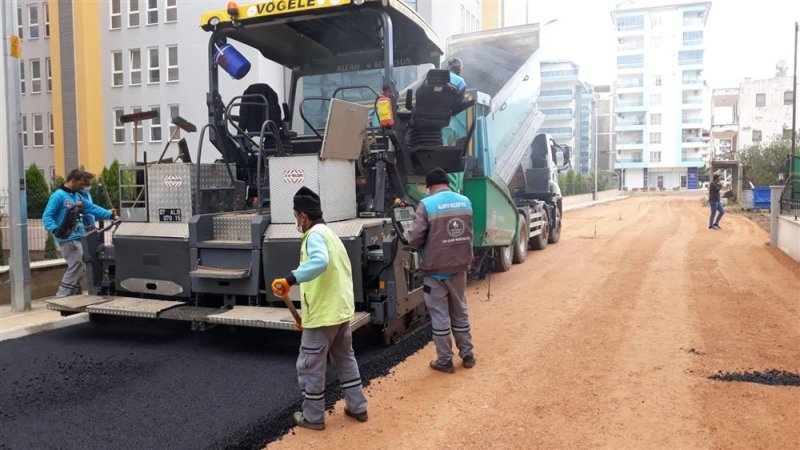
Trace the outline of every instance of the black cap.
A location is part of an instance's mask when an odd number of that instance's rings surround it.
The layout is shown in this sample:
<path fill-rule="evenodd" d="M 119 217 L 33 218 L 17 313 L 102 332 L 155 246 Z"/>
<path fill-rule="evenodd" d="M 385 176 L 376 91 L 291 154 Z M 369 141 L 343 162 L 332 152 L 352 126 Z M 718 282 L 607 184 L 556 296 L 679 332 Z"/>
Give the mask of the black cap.
<path fill-rule="evenodd" d="M 321 208 L 320 197 L 310 189 L 304 186 L 299 189 L 293 198 L 294 208 L 295 211 L 309 214 L 321 214 Z"/>
<path fill-rule="evenodd" d="M 449 184 L 449 179 L 446 172 L 442 168 L 436 167 L 429 172 L 426 176 L 426 187 L 430 187 L 437 184 Z"/>

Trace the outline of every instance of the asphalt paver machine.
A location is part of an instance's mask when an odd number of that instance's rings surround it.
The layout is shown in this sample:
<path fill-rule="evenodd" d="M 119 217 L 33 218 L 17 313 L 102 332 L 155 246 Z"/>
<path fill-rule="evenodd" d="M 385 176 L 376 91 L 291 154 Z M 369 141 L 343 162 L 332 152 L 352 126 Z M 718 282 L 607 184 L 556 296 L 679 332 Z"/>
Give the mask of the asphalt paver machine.
<path fill-rule="evenodd" d="M 200 329 L 218 324 L 294 330 L 294 320 L 286 306 L 268 290 L 270 280 L 286 275 L 298 263 L 301 239 L 292 215 L 292 196 L 302 185 L 320 193 L 325 221 L 341 238 L 350 256 L 357 312 L 352 326 L 373 325 L 389 343 L 426 322 L 418 254 L 400 242 L 397 231 L 413 219 L 413 206 L 425 196 L 424 175 L 436 166 L 450 173 L 452 187 L 470 197 L 474 206 L 475 246 L 474 276 L 510 269 L 513 262 L 524 262 L 529 247 L 539 249 L 558 240 L 561 226 L 561 195 L 555 182 L 557 172 L 569 165 L 569 152 L 538 131 L 544 116 L 535 107 L 539 90 L 539 26 L 532 25 L 459 36 L 449 41 L 448 53 L 464 60 L 468 90 L 462 94 L 449 81 L 449 73 L 437 69 L 444 52 L 435 34 L 416 12 L 399 0 L 281 0 L 229 7 L 202 15 L 201 27 L 208 35 L 209 89 L 206 95 L 209 122 L 200 130 L 195 162 L 167 163 L 160 161 L 120 169 L 123 222 L 113 232 L 112 244 L 105 246 L 95 230 L 83 238 L 89 285 L 89 294 L 50 301 L 49 307 L 67 314 L 86 310 L 93 316 L 111 315 L 180 320 Z M 241 81 L 241 93 L 225 99 L 220 91 L 220 76 L 242 78 L 250 66 L 245 54 L 278 64 L 288 73 L 286 87 L 276 90 L 265 83 Z M 299 306 L 299 288 L 289 298 Z M 206 162 L 212 149 L 214 162 Z"/>

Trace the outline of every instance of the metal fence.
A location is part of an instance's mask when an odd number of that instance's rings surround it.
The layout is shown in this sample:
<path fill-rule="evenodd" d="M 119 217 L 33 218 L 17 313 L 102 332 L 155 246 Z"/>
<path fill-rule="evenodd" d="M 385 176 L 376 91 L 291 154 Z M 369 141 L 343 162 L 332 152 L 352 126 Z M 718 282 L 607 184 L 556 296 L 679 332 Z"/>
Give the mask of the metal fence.
<path fill-rule="evenodd" d="M 790 215 L 796 218 L 800 215 L 800 180 L 790 180 L 782 190 L 780 200 L 780 213 L 784 215 Z"/>
<path fill-rule="evenodd" d="M 28 224 L 27 229 L 28 239 L 28 250 L 31 262 L 35 262 L 62 258 L 55 243 L 54 238 L 45 230 L 41 216 L 37 217 L 28 217 Z M 0 253 L 0 265 L 4 265 L 8 264 L 9 251 L 10 245 L 10 227 L 11 223 L 9 215 L 9 194 L 7 190 L 0 190 Z M 106 233 L 105 239 L 107 244 L 111 242 L 111 238 L 110 233 Z"/>

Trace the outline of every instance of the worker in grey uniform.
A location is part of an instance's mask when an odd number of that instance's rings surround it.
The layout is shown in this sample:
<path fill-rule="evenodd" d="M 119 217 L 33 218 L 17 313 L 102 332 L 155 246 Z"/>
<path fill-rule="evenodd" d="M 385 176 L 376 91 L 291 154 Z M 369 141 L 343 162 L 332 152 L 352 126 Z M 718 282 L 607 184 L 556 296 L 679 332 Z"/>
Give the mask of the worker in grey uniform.
<path fill-rule="evenodd" d="M 426 186 L 431 194 L 419 203 L 412 226 L 404 233 L 410 245 L 420 250 L 421 256 L 420 267 L 424 275 L 424 291 L 425 303 L 431 317 L 433 338 L 438 358 L 430 362 L 430 368 L 447 373 L 454 373 L 451 331 L 465 368 L 473 368 L 476 362 L 472 340 L 466 296 L 466 273 L 472 262 L 473 255 L 472 244 L 473 240 L 472 205 L 468 198 L 450 190 L 447 173 L 442 168 L 435 168 L 426 175 Z"/>
<path fill-rule="evenodd" d="M 349 257 L 340 239 L 325 223 L 322 216 L 320 197 L 310 189 L 302 187 L 293 198 L 296 225 L 302 236 L 300 266 L 287 276 L 273 281 L 272 290 L 278 296 L 286 296 L 293 285 L 300 283 L 302 311 L 302 332 L 300 352 L 296 365 L 299 385 L 304 397 L 302 411 L 294 413 L 294 419 L 298 426 L 315 430 L 324 430 L 325 375 L 329 356 L 338 375 L 346 403 L 345 414 L 360 422 L 368 421 L 367 400 L 364 395 L 359 370 L 352 346 L 352 332 L 350 324 L 355 312 L 352 273 Z"/>

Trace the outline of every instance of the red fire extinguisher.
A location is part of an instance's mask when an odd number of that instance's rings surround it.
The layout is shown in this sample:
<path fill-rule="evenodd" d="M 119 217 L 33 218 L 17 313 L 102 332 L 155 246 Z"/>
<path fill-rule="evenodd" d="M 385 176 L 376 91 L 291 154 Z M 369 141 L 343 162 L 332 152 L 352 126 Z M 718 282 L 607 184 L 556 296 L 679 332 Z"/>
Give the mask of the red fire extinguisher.
<path fill-rule="evenodd" d="M 382 128 L 391 128 L 394 124 L 394 120 L 392 112 L 392 104 L 391 95 L 389 91 L 385 89 L 381 95 L 376 99 L 376 107 L 378 119 Z"/>

